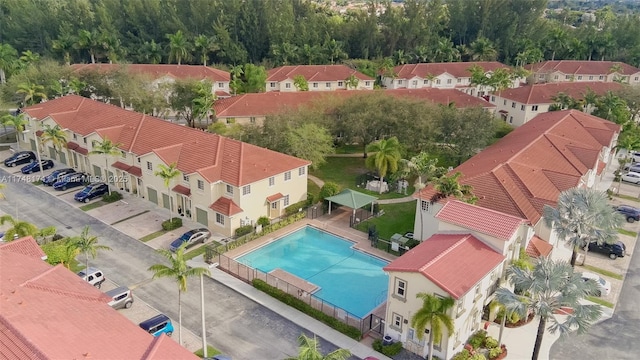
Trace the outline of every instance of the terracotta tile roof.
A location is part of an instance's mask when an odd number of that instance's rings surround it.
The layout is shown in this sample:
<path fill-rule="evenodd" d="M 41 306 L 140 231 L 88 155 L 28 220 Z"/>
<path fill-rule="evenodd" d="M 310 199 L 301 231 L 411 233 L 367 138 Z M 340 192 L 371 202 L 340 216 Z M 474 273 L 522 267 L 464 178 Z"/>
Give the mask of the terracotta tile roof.
<path fill-rule="evenodd" d="M 553 250 L 553 246 L 547 242 L 535 235 L 531 239 L 526 249 L 526 253 L 531 257 L 537 258 L 541 256 L 545 257 L 549 255 Z"/>
<path fill-rule="evenodd" d="M 430 76 L 438 76 L 446 73 L 458 78 L 467 78 L 472 76 L 468 69 L 475 65 L 482 67 L 487 72 L 491 72 L 501 68 L 511 69 L 511 67 L 495 61 L 491 61 L 489 62 L 458 62 L 436 63 L 427 63 L 409 64 L 397 66 L 394 68 L 395 78 L 400 79 L 410 79 L 414 77 L 418 77 L 424 79 Z"/>
<path fill-rule="evenodd" d="M 86 148 L 82 147 L 78 144 L 74 142 L 68 142 L 67 144 L 67 148 L 83 155 L 87 155 L 88 154 L 88 150 Z"/>
<path fill-rule="evenodd" d="M 560 72 L 566 74 L 575 74 L 598 75 L 611 74 L 611 67 L 618 65 L 621 67 L 621 75 L 631 75 L 640 72 L 640 69 L 621 62 L 605 61 L 591 61 L 569 60 L 556 60 L 554 61 L 546 61 L 525 66 L 526 69 L 535 73 L 547 73 Z"/>
<path fill-rule="evenodd" d="M 191 193 L 189 188 L 185 186 L 181 185 L 177 185 L 173 187 L 172 190 L 173 191 L 186 196 L 191 196 Z"/>
<path fill-rule="evenodd" d="M 458 299 L 464 295 L 504 260 L 504 256 L 498 253 L 471 234 L 435 234 L 383 268 L 387 272 L 403 272 L 420 273 L 436 285 L 451 295 L 454 299 Z"/>
<path fill-rule="evenodd" d="M 141 168 L 134 166 L 129 165 L 119 161 L 115 162 L 111 166 L 129 173 L 137 177 L 141 177 L 142 176 L 142 172 Z"/>
<path fill-rule="evenodd" d="M 562 92 L 578 100 L 583 99 L 585 94 L 590 90 L 600 96 L 604 95 L 609 91 L 615 91 L 623 89 L 624 85 L 614 82 L 570 82 L 566 83 L 549 83 L 529 85 L 511 89 L 506 89 L 496 94 L 496 95 L 509 100 L 527 104 L 550 104 L 554 103 L 553 97 Z"/>
<path fill-rule="evenodd" d="M 328 81 L 342 81 L 353 75 L 360 80 L 375 80 L 368 76 L 350 68 L 344 65 L 296 65 L 294 66 L 283 66 L 272 69 L 268 71 L 267 81 L 279 82 L 288 79 L 292 80 L 296 75 L 301 75 L 309 82 L 315 81 L 319 82 Z"/>
<path fill-rule="evenodd" d="M 284 195 L 280 193 L 276 193 L 276 194 L 271 195 L 267 197 L 267 201 L 269 202 L 273 202 L 280 199 L 284 197 Z"/>
<path fill-rule="evenodd" d="M 597 170 L 597 174 L 600 175 L 601 175 L 607 164 L 606 164 L 603 162 L 599 162 Z"/>
<path fill-rule="evenodd" d="M 213 82 L 230 82 L 230 75 L 228 72 L 213 68 L 200 65 L 154 64 L 75 64 L 70 66 L 75 72 L 92 71 L 108 72 L 126 68 L 130 73 L 147 75 L 155 80 L 165 77 L 170 77 L 176 79 L 195 79 L 200 80 L 207 79 Z"/>
<path fill-rule="evenodd" d="M 83 136 L 95 133 L 113 136 L 110 140 L 121 145 L 122 150 L 141 156 L 153 151 L 167 163 L 177 162 L 177 168 L 185 174 L 200 173 L 208 182 L 222 181 L 235 186 L 241 186 L 310 164 L 310 162 L 277 152 L 169 122 L 153 117 L 75 95 L 70 95 L 25 108 L 24 112 L 37 119 L 49 117 L 61 126 Z M 127 171 L 138 177 L 142 175 L 140 168 L 132 165 Z M 70 143 L 70 147 L 81 153 L 81 148 Z"/>
<path fill-rule="evenodd" d="M 220 197 L 220 198 L 208 207 L 215 211 L 226 216 L 230 216 L 234 215 L 243 211 L 237 204 L 230 199 L 224 197 Z"/>
<path fill-rule="evenodd" d="M 0 310 L 0 359 L 83 359 L 87 358 L 100 359 L 198 359 L 195 356 L 172 340 L 158 340 L 140 328 L 108 305 L 109 297 L 77 276 L 61 265 L 53 267 L 40 259 L 39 254 L 21 253 L 1 247 L 0 254 Z"/>
<path fill-rule="evenodd" d="M 456 200 L 450 200 L 445 205 L 436 215 L 436 218 L 465 228 L 470 230 L 474 230 L 503 240 L 509 240 L 522 224 L 527 222 L 525 219 L 502 213 L 490 209 L 484 208 Z"/>
<path fill-rule="evenodd" d="M 486 108 L 494 108 L 494 105 L 484 100 L 454 89 L 422 88 L 424 89 L 398 89 L 372 90 L 335 91 L 281 92 L 273 92 L 245 94 L 216 101 L 214 108 L 217 117 L 221 118 L 238 117 L 256 117 L 276 114 L 287 109 L 296 109 L 316 103 L 327 102 L 327 99 L 340 99 L 345 100 L 350 97 L 363 94 L 373 94 L 376 90 L 395 97 L 404 97 L 427 101 L 438 104 L 447 105 L 452 102 L 459 108 L 480 106 Z"/>
<path fill-rule="evenodd" d="M 456 168 L 451 172 L 462 172 L 461 183 L 471 185 L 474 193 L 478 198 L 476 205 L 503 213 L 526 219 L 533 224 L 537 223 L 546 204 L 554 206 L 561 191 L 579 185 L 581 178 L 591 169 L 596 169 L 599 160 L 598 155 L 602 148 L 608 146 L 620 129 L 619 125 L 576 110 L 568 110 L 540 114 Z M 427 186 L 418 193 L 417 198 L 432 201 L 438 201 L 433 186 Z"/>
<path fill-rule="evenodd" d="M 29 236 L 21 238 L 9 242 L 1 243 L 0 241 L 0 251 L 9 251 L 41 259 L 46 260 L 47 256 L 41 248 L 37 243 L 33 237 Z"/>

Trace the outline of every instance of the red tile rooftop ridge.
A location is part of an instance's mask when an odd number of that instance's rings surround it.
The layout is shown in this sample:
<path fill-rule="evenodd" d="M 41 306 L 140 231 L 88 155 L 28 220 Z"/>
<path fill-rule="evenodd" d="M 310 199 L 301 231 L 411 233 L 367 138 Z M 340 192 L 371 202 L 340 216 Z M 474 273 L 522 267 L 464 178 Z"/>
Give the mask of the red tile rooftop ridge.
<path fill-rule="evenodd" d="M 457 200 L 449 200 L 440 211 L 436 214 L 436 218 L 473 230 L 504 240 L 509 240 L 518 229 L 520 225 L 527 222 L 525 219 L 497 211 L 492 209 L 484 208 L 470 204 Z"/>

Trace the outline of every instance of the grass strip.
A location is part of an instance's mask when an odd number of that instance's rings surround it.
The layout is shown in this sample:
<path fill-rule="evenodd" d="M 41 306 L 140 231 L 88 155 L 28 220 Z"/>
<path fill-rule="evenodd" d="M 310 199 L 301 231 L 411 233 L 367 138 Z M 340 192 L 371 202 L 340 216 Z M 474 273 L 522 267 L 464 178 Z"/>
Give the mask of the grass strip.
<path fill-rule="evenodd" d="M 117 224 L 123 222 L 141 215 L 146 213 L 150 211 L 151 210 L 146 210 L 141 212 L 130 216 L 123 219 L 122 219 L 110 224 L 112 226 Z"/>
<path fill-rule="evenodd" d="M 597 297 L 591 296 L 587 296 L 586 299 L 590 301 L 606 307 L 611 308 L 613 309 L 614 305 L 613 303 L 607 301 Z"/>
<path fill-rule="evenodd" d="M 106 205 L 107 203 L 101 200 L 96 202 L 84 205 L 81 206 L 80 209 L 86 212 L 99 207 Z"/>
<path fill-rule="evenodd" d="M 627 195 L 619 194 L 613 194 L 613 196 L 619 198 L 629 200 L 636 202 L 640 202 L 640 199 L 637 197 Z"/>
<path fill-rule="evenodd" d="M 207 345 L 207 358 L 209 358 L 216 355 L 221 354 L 221 352 L 215 348 L 209 345 Z M 193 353 L 195 355 L 201 358 L 204 358 L 204 353 L 203 348 L 201 348 Z"/>
<path fill-rule="evenodd" d="M 637 237 L 637 233 L 633 231 L 627 230 L 620 228 L 618 229 L 618 233 L 625 235 L 635 237 L 633 238 Z"/>
<path fill-rule="evenodd" d="M 163 235 L 169 231 L 165 230 L 160 230 L 142 237 L 142 238 L 138 239 L 143 242 L 147 242 L 158 237 Z"/>
<path fill-rule="evenodd" d="M 595 272 L 605 276 L 619 280 L 623 280 L 623 276 L 619 274 L 590 265 L 582 265 L 582 267 L 593 272 Z"/>

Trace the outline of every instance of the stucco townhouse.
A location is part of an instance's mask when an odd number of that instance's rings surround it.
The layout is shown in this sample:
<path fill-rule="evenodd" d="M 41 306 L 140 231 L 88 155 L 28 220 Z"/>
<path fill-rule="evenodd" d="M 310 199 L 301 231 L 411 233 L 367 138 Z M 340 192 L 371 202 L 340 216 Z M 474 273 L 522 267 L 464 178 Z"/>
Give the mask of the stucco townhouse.
<path fill-rule="evenodd" d="M 300 91 L 295 83 L 295 78 L 301 76 L 307 83 L 308 91 L 325 91 L 348 90 L 373 90 L 375 79 L 357 71 L 345 65 L 293 65 L 274 68 L 268 71 L 266 82 L 266 92 L 293 92 Z"/>
<path fill-rule="evenodd" d="M 266 116 L 278 114 L 288 109 L 293 110 L 306 106 L 311 106 L 315 104 L 330 104 L 345 100 L 350 97 L 374 92 L 362 90 L 362 91 L 318 92 L 275 92 L 242 94 L 231 98 L 217 101 L 214 106 L 217 121 L 221 121 L 227 124 L 262 124 Z M 454 104 L 457 108 L 476 107 L 481 107 L 493 113 L 496 106 L 482 99 L 471 96 L 459 91 L 450 89 L 421 88 L 423 89 L 386 89 L 376 90 L 393 97 L 405 97 L 427 102 L 444 105 Z"/>
<path fill-rule="evenodd" d="M 621 62 L 607 61 L 556 60 L 554 61 L 545 61 L 538 63 L 525 66 L 531 73 L 527 80 L 528 83 L 570 82 L 619 82 L 634 85 L 640 84 L 640 69 Z"/>
<path fill-rule="evenodd" d="M 470 68 L 476 65 L 480 67 L 489 75 L 498 69 L 507 69 L 511 70 L 511 67 L 495 61 L 489 62 L 458 62 L 409 64 L 397 66 L 392 70 L 392 75 L 382 75 L 382 85 L 388 89 L 400 89 L 404 88 L 411 89 L 428 88 L 451 89 L 456 89 L 464 92 L 470 95 L 479 97 L 487 94 L 491 89 L 484 86 L 472 85 Z M 518 87 L 525 79 L 514 79 L 510 87 Z"/>
<path fill-rule="evenodd" d="M 603 96 L 610 91 L 615 92 L 621 90 L 624 85 L 614 82 L 571 82 L 569 83 L 546 83 L 527 85 L 517 88 L 507 89 L 490 95 L 490 102 L 496 106 L 497 114 L 507 123 L 512 126 L 516 127 L 520 126 L 529 121 L 538 115 L 549 111 L 550 106 L 557 103 L 553 98 L 562 93 L 578 100 L 584 99 L 585 95 L 591 92 L 599 96 Z M 591 108 L 585 110 L 589 111 L 594 110 Z"/>
<path fill-rule="evenodd" d="M 63 128 L 68 138 L 67 148 L 57 152 L 50 144 L 40 144 L 41 151 L 60 163 L 69 165 L 109 182 L 113 188 L 139 196 L 168 209 L 182 209 L 185 216 L 222 235 L 231 236 L 239 226 L 254 224 L 261 215 L 273 218 L 281 216 L 287 206 L 306 199 L 308 161 L 245 143 L 180 125 L 75 95 L 70 95 L 25 108 L 24 112 L 29 120 L 28 129 L 33 130 L 22 134 L 21 141 L 35 150 L 35 136 L 46 124 Z M 176 164 L 180 174 L 167 189 L 162 179 L 153 173 L 162 165 Z M 119 156 L 91 155 L 92 147 L 106 139 L 118 144 Z"/>

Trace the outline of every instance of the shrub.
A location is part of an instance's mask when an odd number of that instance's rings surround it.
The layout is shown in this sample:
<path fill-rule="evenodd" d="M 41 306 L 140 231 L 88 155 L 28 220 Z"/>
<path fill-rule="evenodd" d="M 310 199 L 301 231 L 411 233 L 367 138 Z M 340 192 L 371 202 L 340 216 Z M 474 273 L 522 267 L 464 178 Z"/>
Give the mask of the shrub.
<path fill-rule="evenodd" d="M 490 336 L 489 336 L 485 339 L 484 346 L 489 349 L 497 348 L 499 344 L 498 345 L 498 340 Z"/>
<path fill-rule="evenodd" d="M 305 200 L 306 201 L 301 201 L 293 204 L 285 208 L 285 215 L 288 216 L 292 215 L 296 213 L 301 209 L 303 209 L 307 207 L 307 201 Z"/>
<path fill-rule="evenodd" d="M 452 360 L 467 360 L 471 359 L 471 353 L 466 349 L 465 349 L 460 352 L 456 353 L 452 358 Z"/>
<path fill-rule="evenodd" d="M 249 224 L 237 228 L 235 231 L 235 235 L 238 237 L 251 233 L 253 230 L 253 226 Z"/>
<path fill-rule="evenodd" d="M 171 218 L 173 219 L 163 221 L 162 224 L 162 229 L 166 231 L 168 231 L 176 229 L 181 227 L 182 225 L 182 219 L 178 217 Z"/>
<path fill-rule="evenodd" d="M 488 354 L 490 359 L 492 359 L 497 357 L 502 354 L 503 350 L 502 348 L 498 347 L 493 347 L 495 348 L 490 348 Z"/>
<path fill-rule="evenodd" d="M 321 201 L 323 201 L 327 198 L 335 195 L 339 193 L 340 191 L 340 187 L 338 184 L 331 182 L 326 182 L 321 188 L 319 196 Z"/>
<path fill-rule="evenodd" d="M 121 200 L 123 198 L 122 194 L 116 191 L 114 191 L 110 194 L 106 193 L 108 194 L 103 195 L 102 199 L 104 202 L 111 203 Z"/>
<path fill-rule="evenodd" d="M 469 344 L 475 349 L 477 349 L 481 347 L 485 342 L 485 340 L 487 336 L 487 332 L 483 330 L 480 330 L 475 333 L 469 338 L 468 343 Z"/>
<path fill-rule="evenodd" d="M 303 301 L 281 290 L 271 286 L 262 280 L 257 279 L 253 279 L 252 283 L 255 288 L 262 291 L 288 305 L 320 321 L 338 331 L 354 339 L 359 341 L 362 335 L 359 329 L 349 325 L 345 324 L 321 311 L 314 308 L 310 305 Z"/>
<path fill-rule="evenodd" d="M 265 216 L 258 217 L 257 224 L 264 227 L 270 225 L 270 220 L 269 218 Z"/>
<path fill-rule="evenodd" d="M 382 341 L 379 339 L 374 340 L 374 341 L 372 345 L 373 349 L 389 357 L 392 357 L 400 353 L 403 347 L 401 342 L 395 342 L 389 345 L 383 345 Z"/>

